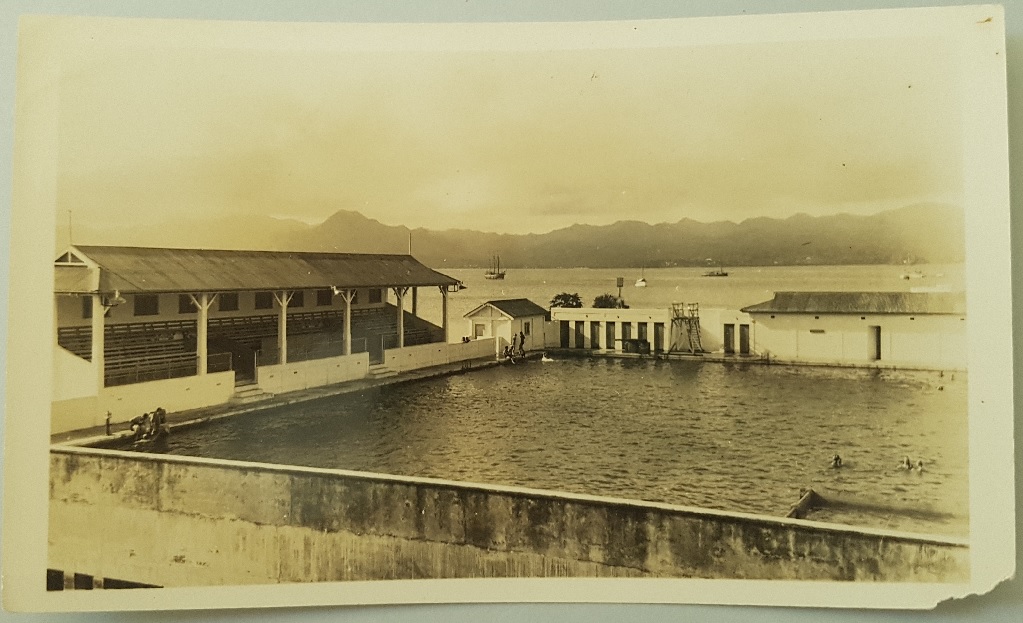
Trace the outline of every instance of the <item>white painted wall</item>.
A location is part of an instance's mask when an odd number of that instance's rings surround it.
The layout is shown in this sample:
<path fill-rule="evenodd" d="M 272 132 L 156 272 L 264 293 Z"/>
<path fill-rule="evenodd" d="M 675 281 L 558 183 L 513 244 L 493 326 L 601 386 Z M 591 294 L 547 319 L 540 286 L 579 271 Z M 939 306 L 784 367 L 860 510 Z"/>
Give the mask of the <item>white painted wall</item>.
<path fill-rule="evenodd" d="M 170 412 L 174 412 L 217 405 L 225 403 L 234 395 L 234 371 L 228 371 L 200 376 L 193 376 L 103 388 L 97 395 L 53 401 L 51 416 L 51 434 L 55 434 L 104 424 L 107 411 L 111 412 L 111 423 L 123 423 L 138 415 L 162 407 Z"/>
<path fill-rule="evenodd" d="M 626 338 L 623 332 L 623 325 L 629 324 L 629 339 L 639 339 L 641 325 L 646 326 L 646 339 L 654 344 L 654 324 L 664 324 L 663 348 L 667 349 L 671 343 L 672 322 L 670 309 L 562 308 L 552 308 L 551 313 L 555 333 L 552 346 L 560 346 L 560 322 L 569 322 L 569 347 L 576 347 L 577 323 L 584 322 L 582 330 L 583 343 L 582 348 L 592 348 L 590 322 L 600 322 L 598 347 L 603 350 L 622 350 L 621 340 Z M 614 344 L 608 343 L 606 329 L 609 321 L 616 324 L 616 339 Z"/>
<path fill-rule="evenodd" d="M 368 372 L 369 362 L 369 354 L 364 352 L 350 355 L 264 366 L 257 367 L 257 383 L 263 391 L 276 394 L 345 382 L 365 378 Z"/>
<path fill-rule="evenodd" d="M 705 352 L 724 353 L 724 325 L 731 324 L 735 327 L 733 340 L 735 352 L 739 352 L 739 344 L 740 325 L 749 325 L 750 333 L 750 346 L 752 351 L 756 353 L 756 335 L 758 328 L 750 315 L 740 311 L 718 308 L 701 308 L 699 312 L 701 333 L 701 342 Z"/>
<path fill-rule="evenodd" d="M 394 371 L 401 372 L 474 359 L 494 357 L 495 351 L 495 338 L 482 338 L 465 343 L 436 343 L 413 346 L 400 349 L 389 349 L 384 352 L 384 365 Z"/>
<path fill-rule="evenodd" d="M 949 315 L 905 315 L 777 314 L 772 319 L 769 314 L 754 314 L 756 333 L 755 349 L 758 353 L 775 359 L 827 363 L 843 363 L 866 364 L 874 363 L 873 335 L 870 326 L 881 326 L 881 358 L 877 365 L 946 369 L 966 369 L 966 328 L 965 317 Z"/>
<path fill-rule="evenodd" d="M 476 325 L 483 327 L 483 334 L 477 337 L 503 339 L 507 345 L 511 343 L 513 335 L 517 336 L 521 333 L 525 333 L 525 324 L 530 323 L 530 334 L 525 336 L 525 351 L 541 350 L 547 345 L 548 325 L 543 314 L 533 316 L 510 319 L 502 313 L 490 306 L 486 306 L 472 315 L 466 318 L 467 335 L 476 339 Z"/>
<path fill-rule="evenodd" d="M 96 396 L 98 391 L 98 380 L 99 376 L 93 363 L 77 356 L 63 348 L 55 345 L 54 354 L 52 400 L 58 401 L 89 396 Z"/>

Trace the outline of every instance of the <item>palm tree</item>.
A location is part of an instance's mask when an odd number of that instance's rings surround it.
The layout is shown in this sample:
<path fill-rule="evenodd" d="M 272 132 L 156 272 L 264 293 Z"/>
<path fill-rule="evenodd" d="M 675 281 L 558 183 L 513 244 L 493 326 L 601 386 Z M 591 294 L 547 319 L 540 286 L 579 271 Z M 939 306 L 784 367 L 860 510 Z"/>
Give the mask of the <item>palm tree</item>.
<path fill-rule="evenodd" d="M 555 307 L 572 308 L 582 308 L 583 306 L 582 301 L 578 293 L 571 294 L 566 292 L 554 295 L 549 304 L 551 308 Z"/>

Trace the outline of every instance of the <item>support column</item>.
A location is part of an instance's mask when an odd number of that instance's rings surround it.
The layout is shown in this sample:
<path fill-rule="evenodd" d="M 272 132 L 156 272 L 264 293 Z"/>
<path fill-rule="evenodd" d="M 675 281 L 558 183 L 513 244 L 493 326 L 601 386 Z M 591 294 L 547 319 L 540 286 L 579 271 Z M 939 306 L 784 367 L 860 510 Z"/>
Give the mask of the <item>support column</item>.
<path fill-rule="evenodd" d="M 188 294 L 192 302 L 197 309 L 198 313 L 196 328 L 197 370 L 197 375 L 206 375 L 208 368 L 208 312 L 210 307 L 219 295 L 215 294 L 211 298 L 208 293 L 203 292 L 198 295 L 198 300 L 194 294 Z"/>
<path fill-rule="evenodd" d="M 97 388 L 102 389 L 105 385 L 104 331 L 105 327 L 105 315 L 106 309 L 103 305 L 102 296 L 98 293 L 92 295 L 91 330 L 91 360 L 95 368 L 97 376 Z"/>
<path fill-rule="evenodd" d="M 411 312 L 413 316 L 417 316 L 418 298 L 418 288 L 413 286 L 411 290 L 412 294 L 412 301 Z"/>
<path fill-rule="evenodd" d="M 197 336 L 198 374 L 203 375 L 207 374 L 208 366 L 208 312 L 210 303 L 208 293 L 202 292 L 198 303 Z"/>
<path fill-rule="evenodd" d="M 394 287 L 392 290 L 396 296 L 397 318 L 397 348 L 404 348 L 404 298 L 408 291 L 408 287 Z"/>
<path fill-rule="evenodd" d="M 652 320 L 647 323 L 647 340 L 650 346 L 650 352 L 653 353 L 655 352 L 655 324 Z"/>
<path fill-rule="evenodd" d="M 448 343 L 450 340 L 449 331 L 448 308 L 448 291 L 446 286 L 441 286 L 439 287 L 442 297 L 442 326 L 444 339 L 444 343 Z"/>
<path fill-rule="evenodd" d="M 278 341 L 279 359 L 278 363 L 283 365 L 287 363 L 287 309 L 294 292 L 283 290 L 279 292 L 274 292 L 274 297 L 279 306 L 278 327 Z"/>
<path fill-rule="evenodd" d="M 343 348 L 343 355 L 351 355 L 351 306 L 356 294 L 356 290 L 352 289 L 346 289 L 339 292 L 345 304 L 344 319 Z"/>
<path fill-rule="evenodd" d="M 622 350 L 623 326 L 624 322 L 619 319 L 615 324 L 615 341 L 613 345 L 610 345 L 610 349 L 616 352 L 621 352 Z"/>

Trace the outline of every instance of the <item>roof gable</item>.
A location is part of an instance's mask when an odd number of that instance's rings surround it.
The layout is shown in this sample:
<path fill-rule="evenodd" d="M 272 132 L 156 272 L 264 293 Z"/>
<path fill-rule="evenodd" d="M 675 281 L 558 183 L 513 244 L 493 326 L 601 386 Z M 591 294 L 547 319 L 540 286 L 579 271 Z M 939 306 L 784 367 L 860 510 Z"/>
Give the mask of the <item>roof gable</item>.
<path fill-rule="evenodd" d="M 521 298 L 519 299 L 507 299 L 487 301 L 464 315 L 464 317 L 469 317 L 488 306 L 495 308 L 504 315 L 510 318 L 516 318 L 538 316 L 545 316 L 549 311 L 528 299 Z"/>

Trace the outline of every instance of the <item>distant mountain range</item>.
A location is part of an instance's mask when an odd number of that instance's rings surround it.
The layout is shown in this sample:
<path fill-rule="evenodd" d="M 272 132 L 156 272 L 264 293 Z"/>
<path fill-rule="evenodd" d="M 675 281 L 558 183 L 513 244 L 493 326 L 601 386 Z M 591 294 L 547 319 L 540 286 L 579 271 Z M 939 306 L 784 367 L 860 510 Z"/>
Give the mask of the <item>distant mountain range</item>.
<path fill-rule="evenodd" d="M 784 219 L 760 217 L 736 223 L 726 221 L 707 223 L 686 219 L 673 223 L 652 224 L 623 220 L 607 226 L 575 225 L 543 234 L 502 234 L 465 230 L 434 230 L 385 225 L 354 211 L 339 211 L 319 225 L 308 225 L 297 221 L 250 215 L 205 220 L 198 218 L 186 222 L 150 228 L 76 229 L 76 243 L 147 246 L 397 253 L 407 253 L 411 231 L 413 254 L 427 265 L 440 268 L 487 267 L 492 255 L 499 254 L 503 268 L 583 267 L 602 268 L 617 267 L 791 265 L 939 263 L 956 263 L 964 261 L 964 217 L 961 208 L 945 204 L 917 204 L 868 216 L 838 215 L 816 217 L 800 214 Z"/>

